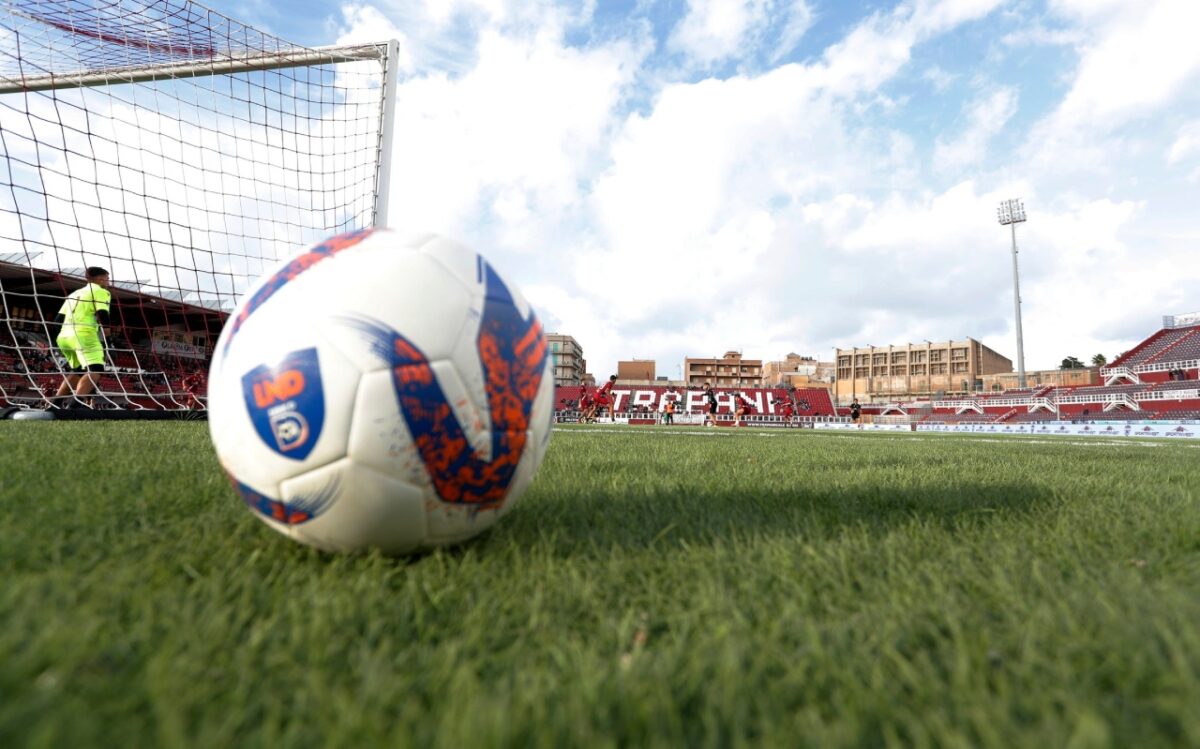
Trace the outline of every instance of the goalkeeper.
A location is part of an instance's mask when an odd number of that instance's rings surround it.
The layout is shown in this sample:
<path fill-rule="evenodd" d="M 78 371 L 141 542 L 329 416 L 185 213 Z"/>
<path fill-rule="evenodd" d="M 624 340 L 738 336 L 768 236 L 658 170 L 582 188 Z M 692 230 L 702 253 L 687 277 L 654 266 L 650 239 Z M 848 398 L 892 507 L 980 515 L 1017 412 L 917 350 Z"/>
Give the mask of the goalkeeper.
<path fill-rule="evenodd" d="M 57 391 L 52 405 L 72 394 L 86 405 L 91 406 L 91 398 L 87 398 L 96 388 L 96 373 L 104 371 L 104 349 L 99 338 L 99 325 L 108 326 L 111 294 L 108 290 L 109 275 L 106 269 L 90 266 L 86 272 L 88 284 L 67 296 L 59 311 L 57 321 L 60 326 L 56 342 L 70 369 Z"/>

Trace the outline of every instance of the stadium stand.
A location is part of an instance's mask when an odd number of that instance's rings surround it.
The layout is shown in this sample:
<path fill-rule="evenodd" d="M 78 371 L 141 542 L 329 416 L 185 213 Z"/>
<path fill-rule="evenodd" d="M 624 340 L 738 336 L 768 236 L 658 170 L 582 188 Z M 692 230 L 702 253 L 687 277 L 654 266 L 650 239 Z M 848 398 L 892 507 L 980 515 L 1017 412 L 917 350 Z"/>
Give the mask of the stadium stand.
<path fill-rule="evenodd" d="M 1112 363 L 1112 367 L 1124 366 L 1130 368 L 1155 361 L 1175 360 L 1174 356 L 1169 356 L 1169 350 L 1186 338 L 1192 337 L 1200 327 L 1168 329 L 1161 330 Z M 1167 355 L 1169 359 L 1162 359 L 1162 355 Z"/>
<path fill-rule="evenodd" d="M 1181 340 L 1174 346 L 1160 355 L 1159 360 L 1164 361 L 1180 361 L 1200 358 L 1200 328 L 1192 328 L 1192 333 L 1188 336 Z"/>
<path fill-rule="evenodd" d="M 1136 376 L 1101 386 L 1065 387 L 1042 386 L 979 394 L 941 401 L 921 401 L 903 404 L 904 413 L 918 416 L 912 421 L 924 423 L 960 424 L 998 423 L 1013 424 L 1060 420 L 1079 421 L 1193 419 L 1200 415 L 1200 326 L 1160 329 L 1102 371 L 1121 370 Z"/>
<path fill-rule="evenodd" d="M 838 415 L 827 390 L 816 387 L 792 390 L 781 388 L 740 388 L 735 390 L 752 401 L 758 414 L 764 416 L 773 416 L 781 410 L 776 404 L 791 399 L 796 417 L 832 417 Z M 656 385 L 622 385 L 619 381 L 614 391 L 617 395 L 617 408 L 619 413 L 625 413 L 636 407 L 640 410 L 644 407 L 655 414 L 659 410 L 664 396 L 671 390 L 668 386 Z M 557 411 L 574 410 L 578 405 L 583 388 L 576 386 L 558 386 L 555 390 L 554 402 Z M 681 413 L 703 413 L 702 390 L 677 387 L 674 392 L 680 396 Z M 731 396 L 735 389 L 723 388 L 717 390 L 718 398 L 718 413 L 725 415 L 733 413 L 733 400 Z M 588 388 L 588 392 L 594 392 L 595 388 Z"/>
<path fill-rule="evenodd" d="M 1109 395 L 1126 394 L 1130 395 L 1148 390 L 1151 385 L 1144 384 L 1126 385 L 1102 386 L 1083 387 L 1061 390 L 1059 394 L 1061 398 L 1068 396 L 1085 398 L 1090 397 L 1096 400 L 1087 402 L 1100 402 L 1103 396 Z"/>

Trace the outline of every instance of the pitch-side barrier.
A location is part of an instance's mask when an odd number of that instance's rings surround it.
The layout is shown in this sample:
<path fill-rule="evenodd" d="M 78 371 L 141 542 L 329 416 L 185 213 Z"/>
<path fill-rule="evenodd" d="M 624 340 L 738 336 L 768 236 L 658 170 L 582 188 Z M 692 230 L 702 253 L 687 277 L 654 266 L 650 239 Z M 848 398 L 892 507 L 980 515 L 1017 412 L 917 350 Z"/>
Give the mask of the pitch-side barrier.
<path fill-rule="evenodd" d="M 1089 423 L 1050 422 L 1034 424 L 817 424 L 814 428 L 868 431 L 903 431 L 952 433 L 1003 434 L 1037 436 L 1075 436 L 1200 439 L 1200 422 L 1193 421 L 1133 422 L 1106 422 L 1101 421 Z"/>
<path fill-rule="evenodd" d="M 671 421 L 666 421 L 665 414 L 654 412 L 619 412 L 613 417 L 608 415 L 598 416 L 595 423 L 604 424 L 653 425 L 700 426 L 704 425 L 705 415 L 701 413 L 675 413 Z M 810 416 L 794 416 L 789 418 L 778 415 L 745 415 L 739 422 L 740 426 L 753 427 L 792 428 L 811 428 L 819 424 L 848 422 L 844 417 Z M 582 415 L 576 410 L 561 410 L 555 412 L 555 422 L 560 423 L 579 423 Z M 734 423 L 734 415 L 726 413 L 721 413 L 716 415 L 717 427 L 732 427 Z"/>

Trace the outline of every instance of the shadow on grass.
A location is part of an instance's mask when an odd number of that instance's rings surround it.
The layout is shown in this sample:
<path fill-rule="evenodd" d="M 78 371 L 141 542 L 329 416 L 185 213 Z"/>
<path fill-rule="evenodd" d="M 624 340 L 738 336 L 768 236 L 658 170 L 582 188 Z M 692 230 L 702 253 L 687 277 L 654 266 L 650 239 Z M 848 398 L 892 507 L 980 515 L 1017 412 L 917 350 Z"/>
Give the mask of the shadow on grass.
<path fill-rule="evenodd" d="M 850 531 L 883 536 L 905 525 L 965 530 L 1032 514 L 1055 503 L 1053 492 L 1044 487 L 1012 483 L 963 483 L 956 486 L 890 488 L 874 485 L 846 488 L 794 488 L 776 491 L 764 488 L 706 493 L 669 487 L 647 487 L 618 494 L 611 492 L 554 492 L 529 497 L 489 535 L 496 540 L 503 536 L 516 543 L 551 547 L 558 552 L 604 551 L 614 549 L 648 549 L 665 540 L 675 544 L 701 545 L 751 538 L 793 538 L 804 543 L 834 539 Z"/>

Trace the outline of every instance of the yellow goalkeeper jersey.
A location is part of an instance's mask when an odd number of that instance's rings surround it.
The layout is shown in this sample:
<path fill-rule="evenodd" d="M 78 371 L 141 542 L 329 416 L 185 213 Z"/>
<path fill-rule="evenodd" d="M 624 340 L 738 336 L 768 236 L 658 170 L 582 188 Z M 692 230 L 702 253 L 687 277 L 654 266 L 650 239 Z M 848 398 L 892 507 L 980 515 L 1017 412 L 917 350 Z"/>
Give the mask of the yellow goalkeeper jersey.
<path fill-rule="evenodd" d="M 111 293 L 106 289 L 94 283 L 90 283 L 68 295 L 58 313 L 66 318 L 60 334 L 75 335 L 81 332 L 94 334 L 97 328 L 96 311 L 109 311 L 111 302 Z"/>

